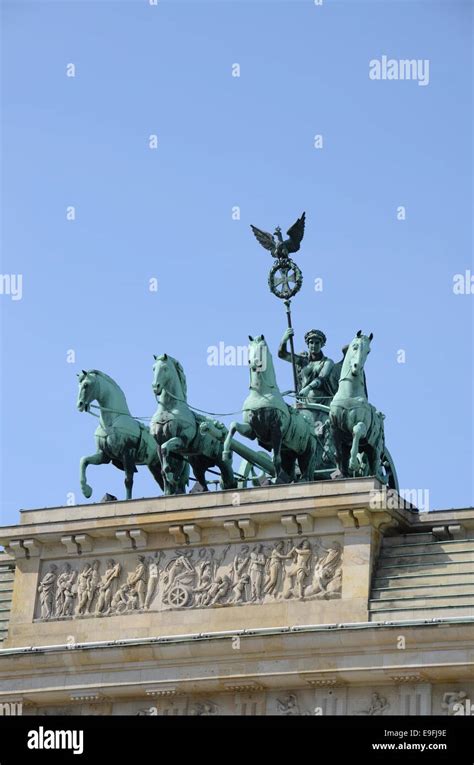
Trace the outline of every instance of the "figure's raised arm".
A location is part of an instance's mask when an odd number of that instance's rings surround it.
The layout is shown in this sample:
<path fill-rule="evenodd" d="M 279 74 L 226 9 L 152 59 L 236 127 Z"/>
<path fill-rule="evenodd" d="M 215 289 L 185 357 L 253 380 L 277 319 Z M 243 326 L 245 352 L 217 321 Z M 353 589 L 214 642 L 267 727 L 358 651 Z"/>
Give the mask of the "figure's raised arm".
<path fill-rule="evenodd" d="M 278 353 L 278 357 L 283 360 L 291 362 L 292 358 L 290 353 L 287 348 L 287 344 L 290 338 L 294 336 L 294 328 L 287 328 L 284 333 L 280 342 Z M 295 354 L 295 363 L 298 365 L 302 365 L 303 359 L 299 354 Z"/>

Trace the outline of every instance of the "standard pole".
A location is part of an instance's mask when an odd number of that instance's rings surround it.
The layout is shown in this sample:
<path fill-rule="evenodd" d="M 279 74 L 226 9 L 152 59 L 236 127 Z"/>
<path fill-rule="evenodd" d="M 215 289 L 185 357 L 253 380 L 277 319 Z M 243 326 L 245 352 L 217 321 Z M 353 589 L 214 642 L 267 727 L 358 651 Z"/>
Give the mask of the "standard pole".
<path fill-rule="evenodd" d="M 298 381 L 296 368 L 293 336 L 290 336 L 289 340 L 293 372 L 294 383 L 295 389 L 295 393 L 298 394 L 299 390 L 298 385 Z M 288 327 L 292 329 L 291 314 L 291 300 L 287 299 L 284 303 L 286 307 L 286 311 Z"/>

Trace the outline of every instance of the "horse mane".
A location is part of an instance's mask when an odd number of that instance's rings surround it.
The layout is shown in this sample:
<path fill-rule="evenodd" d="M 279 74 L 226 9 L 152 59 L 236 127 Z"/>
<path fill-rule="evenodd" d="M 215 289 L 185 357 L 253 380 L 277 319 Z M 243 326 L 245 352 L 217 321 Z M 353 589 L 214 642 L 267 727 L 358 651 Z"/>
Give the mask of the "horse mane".
<path fill-rule="evenodd" d="M 179 361 L 171 357 L 175 365 L 177 374 L 181 384 L 183 391 L 185 397 L 187 397 L 187 383 L 186 378 L 183 367 Z"/>
<path fill-rule="evenodd" d="M 164 354 L 159 357 L 160 360 L 164 360 L 168 359 L 174 364 L 178 378 L 182 387 L 185 398 L 187 398 L 187 382 L 185 373 L 183 368 L 180 362 L 176 359 L 168 354 Z"/>
<path fill-rule="evenodd" d="M 349 345 L 343 359 L 341 363 L 341 367 L 339 377 L 339 383 L 346 375 L 349 364 L 349 360 L 350 356 L 349 352 L 350 344 Z"/>
<path fill-rule="evenodd" d="M 95 374 L 103 378 L 110 383 L 120 390 L 123 394 L 122 390 L 116 381 L 107 374 L 99 370 L 95 369 L 88 370 L 88 374 Z"/>
<path fill-rule="evenodd" d="M 128 410 L 128 406 L 125 394 L 122 389 L 116 381 L 111 377 L 107 374 L 99 370 L 95 369 L 88 370 L 88 374 L 91 373 L 95 374 L 106 381 L 113 386 L 116 391 L 123 397 L 124 405 Z"/>

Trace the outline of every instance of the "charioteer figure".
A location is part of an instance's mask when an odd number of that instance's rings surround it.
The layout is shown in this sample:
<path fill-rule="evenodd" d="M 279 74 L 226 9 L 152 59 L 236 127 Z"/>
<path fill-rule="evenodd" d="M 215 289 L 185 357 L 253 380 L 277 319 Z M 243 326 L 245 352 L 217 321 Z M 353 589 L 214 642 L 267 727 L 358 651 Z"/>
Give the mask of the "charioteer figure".
<path fill-rule="evenodd" d="M 299 396 L 306 398 L 308 401 L 329 406 L 334 394 L 332 379 L 333 361 L 323 353 L 322 349 L 326 343 L 327 339 L 323 331 L 312 329 L 305 334 L 305 340 L 308 350 L 294 356 L 299 386 Z M 294 334 L 293 328 L 288 328 L 283 335 L 279 348 L 278 354 L 279 358 L 292 363 L 292 357 L 287 348 L 288 341 Z"/>

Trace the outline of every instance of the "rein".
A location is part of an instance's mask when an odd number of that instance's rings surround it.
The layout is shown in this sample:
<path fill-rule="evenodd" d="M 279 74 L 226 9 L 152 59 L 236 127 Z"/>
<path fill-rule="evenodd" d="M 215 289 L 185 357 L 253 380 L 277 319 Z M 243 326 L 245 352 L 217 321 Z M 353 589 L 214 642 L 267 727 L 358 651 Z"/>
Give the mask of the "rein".
<path fill-rule="evenodd" d="M 219 417 L 237 415 L 244 411 L 253 411 L 250 409 L 240 409 L 236 411 L 223 413 L 212 412 L 191 406 L 186 400 L 178 397 L 164 389 L 167 395 L 180 402 L 187 404 L 188 408 L 193 411 L 202 414 Z M 92 408 L 112 413 L 129 416 L 137 420 L 149 420 L 153 419 L 153 416 L 135 416 L 129 413 L 124 412 L 106 407 L 102 407 L 98 405 L 90 404 L 87 409 L 87 413 L 97 418 L 101 416 L 90 411 Z M 281 393 L 281 396 L 288 396 L 296 398 L 301 401 L 305 401 L 304 397 L 297 396 L 294 391 L 289 390 Z M 155 395 L 156 400 L 160 403 L 158 397 Z"/>
<path fill-rule="evenodd" d="M 242 410 L 238 410 L 234 412 L 220 413 L 212 412 L 205 410 L 200 409 L 196 407 L 191 406 L 186 400 L 178 397 L 173 394 L 165 389 L 163 390 L 166 394 L 176 400 L 186 404 L 191 410 L 196 412 L 213 416 L 228 416 L 240 414 Z M 159 398 L 155 396 L 158 402 L 159 402 Z M 147 419 L 152 419 L 150 418 L 144 418 Z"/>
<path fill-rule="evenodd" d="M 240 409 L 234 412 L 218 413 L 200 409 L 192 406 L 184 399 L 178 397 L 164 389 L 167 395 L 178 401 L 187 404 L 188 408 L 198 413 L 214 416 L 226 416 L 237 415 L 245 410 Z M 139 420 L 151 420 L 154 416 L 135 416 L 129 413 L 122 412 L 118 410 L 98 406 L 91 403 L 88 407 L 87 412 L 93 416 L 98 418 L 101 416 L 90 411 L 91 408 L 97 409 L 108 412 L 130 416 L 134 419 Z M 158 402 L 160 400 L 155 396 Z"/>
<path fill-rule="evenodd" d="M 165 389 L 163 390 L 166 394 L 175 400 L 186 404 L 190 410 L 202 414 L 219 417 L 237 415 L 246 410 L 244 409 L 240 409 L 235 411 L 222 413 L 208 411 L 193 406 L 188 403 L 186 399 L 181 398 L 177 396 Z M 151 420 L 154 416 L 134 416 L 128 412 L 124 412 L 106 407 L 102 407 L 98 405 L 90 404 L 87 409 L 87 412 L 93 416 L 98 418 L 101 416 L 90 411 L 92 408 L 112 413 L 129 416 L 137 420 Z M 294 397 L 296 394 L 292 391 L 286 391 L 280 395 L 282 396 L 287 395 Z M 155 393 L 155 398 L 159 404 L 160 403 L 157 395 Z M 253 389 L 251 385 L 249 389 Z"/>

